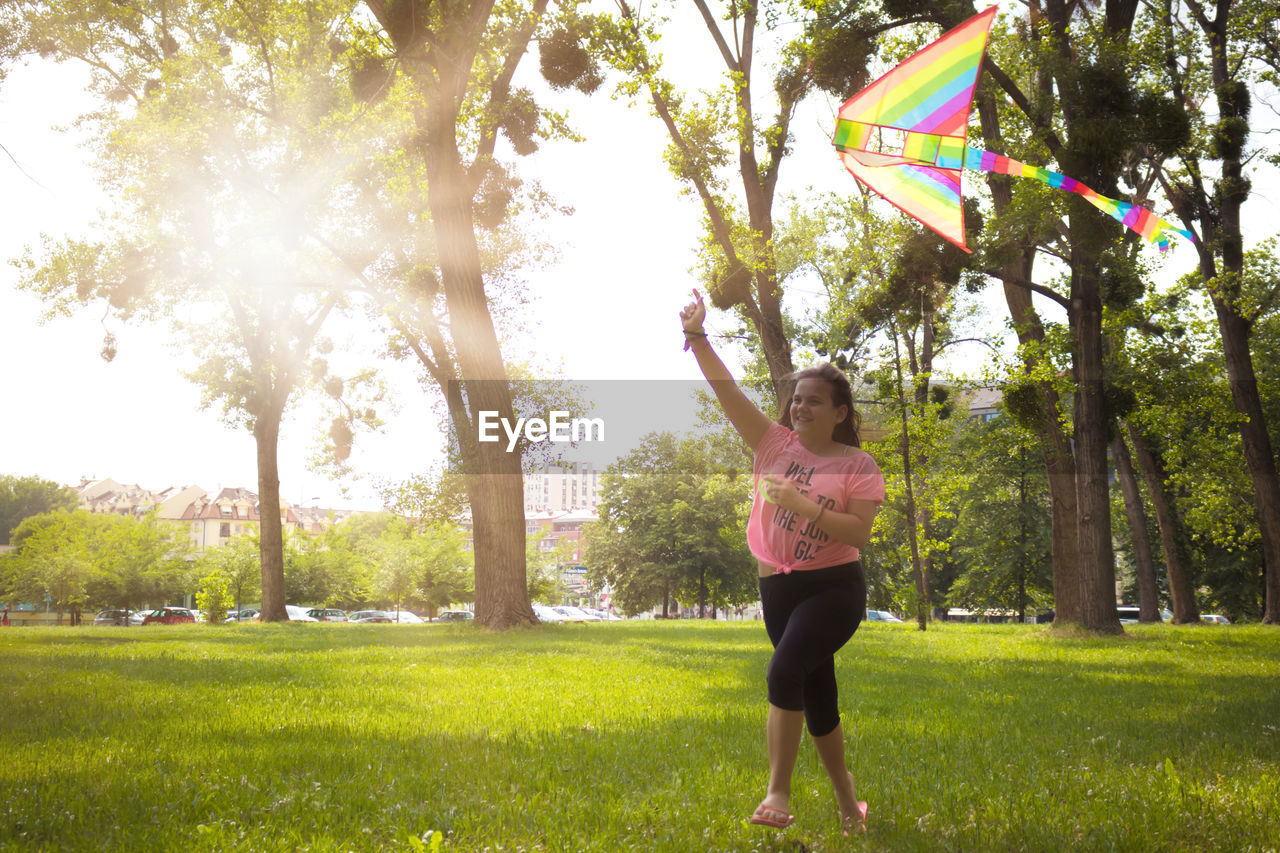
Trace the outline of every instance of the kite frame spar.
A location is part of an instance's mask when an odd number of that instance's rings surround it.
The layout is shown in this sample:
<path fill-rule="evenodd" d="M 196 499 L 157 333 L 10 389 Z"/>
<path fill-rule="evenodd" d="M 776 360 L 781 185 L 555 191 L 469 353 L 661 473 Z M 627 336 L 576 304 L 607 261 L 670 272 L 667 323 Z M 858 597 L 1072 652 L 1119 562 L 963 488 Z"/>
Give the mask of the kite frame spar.
<path fill-rule="evenodd" d="M 1073 178 L 965 144 L 973 96 L 997 7 L 992 6 L 945 33 L 889 71 L 841 105 L 832 141 L 843 163 L 855 178 L 907 214 L 966 252 L 961 170 L 983 171 L 1036 179 L 1049 186 L 1075 193 L 1166 251 L 1171 231 L 1194 241 L 1192 232 L 1177 228 L 1145 207 L 1103 196 Z M 906 134 L 901 154 L 867 150 L 873 136 L 887 129 Z"/>

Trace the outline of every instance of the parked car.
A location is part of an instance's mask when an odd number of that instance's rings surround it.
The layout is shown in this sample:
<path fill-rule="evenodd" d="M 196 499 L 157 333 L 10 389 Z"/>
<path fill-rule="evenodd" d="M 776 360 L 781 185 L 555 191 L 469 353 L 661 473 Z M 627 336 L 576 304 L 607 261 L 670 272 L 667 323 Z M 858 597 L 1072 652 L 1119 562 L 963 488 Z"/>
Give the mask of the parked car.
<path fill-rule="evenodd" d="M 327 608 L 312 608 L 306 611 L 307 615 L 321 622 L 348 622 L 348 615 L 341 609 Z"/>
<path fill-rule="evenodd" d="M 597 617 L 602 621 L 622 621 L 622 618 L 616 615 L 597 608 L 585 607 L 580 607 L 581 610 L 589 614 Z"/>
<path fill-rule="evenodd" d="M 286 604 L 286 610 L 289 621 L 296 622 L 316 622 L 320 620 L 308 615 L 307 609 L 300 606 Z"/>
<path fill-rule="evenodd" d="M 574 622 L 597 622 L 601 621 L 599 617 L 587 613 L 581 609 L 574 606 L 560 605 L 552 608 L 564 617 L 565 621 Z"/>
<path fill-rule="evenodd" d="M 468 621 L 474 619 L 474 614 L 468 611 L 462 610 L 447 610 L 440 613 L 437 618 L 437 621 L 446 622 L 455 622 Z"/>
<path fill-rule="evenodd" d="M 900 623 L 903 621 L 891 612 L 880 610 L 873 610 L 867 609 L 867 621 L 872 622 L 883 622 Z"/>
<path fill-rule="evenodd" d="M 196 621 L 193 612 L 187 608 L 171 607 L 162 607 L 146 613 L 142 624 L 146 625 L 153 624 L 171 624 L 192 623 Z"/>
<path fill-rule="evenodd" d="M 563 615 L 562 615 L 552 608 L 541 604 L 533 604 L 532 607 L 535 614 L 538 619 L 543 622 L 553 622 L 557 623 L 566 621 Z"/>
<path fill-rule="evenodd" d="M 388 612 L 377 610 L 363 610 L 349 614 L 349 621 L 355 623 L 390 623 L 394 621 L 392 616 Z"/>
<path fill-rule="evenodd" d="M 125 610 L 112 609 L 108 610 L 102 610 L 97 613 L 93 621 L 94 626 L 102 626 L 106 625 L 121 626 L 125 626 L 129 623 L 130 613 Z"/>
<path fill-rule="evenodd" d="M 413 612 L 406 610 L 390 611 L 389 614 L 393 623 L 404 624 L 426 624 L 426 621 Z"/>
<path fill-rule="evenodd" d="M 233 612 L 229 615 L 225 621 L 230 623 L 245 621 L 252 621 L 258 619 L 260 611 L 257 609 L 250 608 L 246 609 L 242 609 L 239 613 Z"/>
<path fill-rule="evenodd" d="M 1227 625 L 1231 624 L 1229 619 L 1223 615 L 1213 614 L 1202 614 L 1200 618 L 1202 622 L 1213 624 L 1218 624 Z"/>

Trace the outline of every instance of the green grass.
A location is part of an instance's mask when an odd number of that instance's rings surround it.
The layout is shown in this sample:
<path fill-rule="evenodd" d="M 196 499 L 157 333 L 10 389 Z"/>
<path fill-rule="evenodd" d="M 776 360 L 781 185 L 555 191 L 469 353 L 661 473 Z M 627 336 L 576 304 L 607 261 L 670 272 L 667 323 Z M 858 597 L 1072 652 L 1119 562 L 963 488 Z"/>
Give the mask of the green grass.
<path fill-rule="evenodd" d="M 861 839 L 842 840 L 831 793 L 811 745 L 803 747 L 794 785 L 795 825 L 782 833 L 744 824 L 766 784 L 764 670 L 770 650 L 761 623 L 650 622 L 551 627 L 498 635 L 467 626 L 205 625 L 135 629 L 19 629 L 0 631 L 0 849 L 430 850 L 439 836 L 446 850 L 1155 850 L 1275 850 L 1280 842 L 1280 631 L 1262 627 L 1134 626 L 1123 639 L 1064 638 L 1033 626 L 864 626 L 837 659 L 851 766 L 870 805 L 869 833 Z"/>

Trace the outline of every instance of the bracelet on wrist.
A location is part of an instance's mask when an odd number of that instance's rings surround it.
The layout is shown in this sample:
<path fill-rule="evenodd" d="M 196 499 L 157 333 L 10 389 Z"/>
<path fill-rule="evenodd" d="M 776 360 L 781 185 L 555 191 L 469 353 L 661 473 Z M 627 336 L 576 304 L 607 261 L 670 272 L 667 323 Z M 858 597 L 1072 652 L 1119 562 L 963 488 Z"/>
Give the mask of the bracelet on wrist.
<path fill-rule="evenodd" d="M 684 331 L 685 341 L 683 349 L 686 351 L 690 350 L 693 342 L 700 338 L 709 343 L 708 336 L 705 332 L 694 332 L 686 330 Z"/>
<path fill-rule="evenodd" d="M 825 512 L 826 508 L 826 504 L 819 504 L 819 512 L 811 519 L 811 523 L 817 524 Z"/>

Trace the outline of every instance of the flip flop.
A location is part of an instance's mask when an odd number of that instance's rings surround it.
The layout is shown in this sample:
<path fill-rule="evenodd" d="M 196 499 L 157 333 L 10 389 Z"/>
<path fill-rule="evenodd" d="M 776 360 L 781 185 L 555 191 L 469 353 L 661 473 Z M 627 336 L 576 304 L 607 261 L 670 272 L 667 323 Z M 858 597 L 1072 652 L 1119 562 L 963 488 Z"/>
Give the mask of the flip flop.
<path fill-rule="evenodd" d="M 757 808 L 748 823 L 760 825 L 781 829 L 788 827 L 795 821 L 795 817 L 782 809 L 767 806 L 763 801 Z"/>
<path fill-rule="evenodd" d="M 845 820 L 845 835 L 848 836 L 851 831 L 855 830 L 860 833 L 866 833 L 866 822 L 868 811 L 868 803 L 861 801 L 857 802 L 858 815 L 856 821 Z"/>

